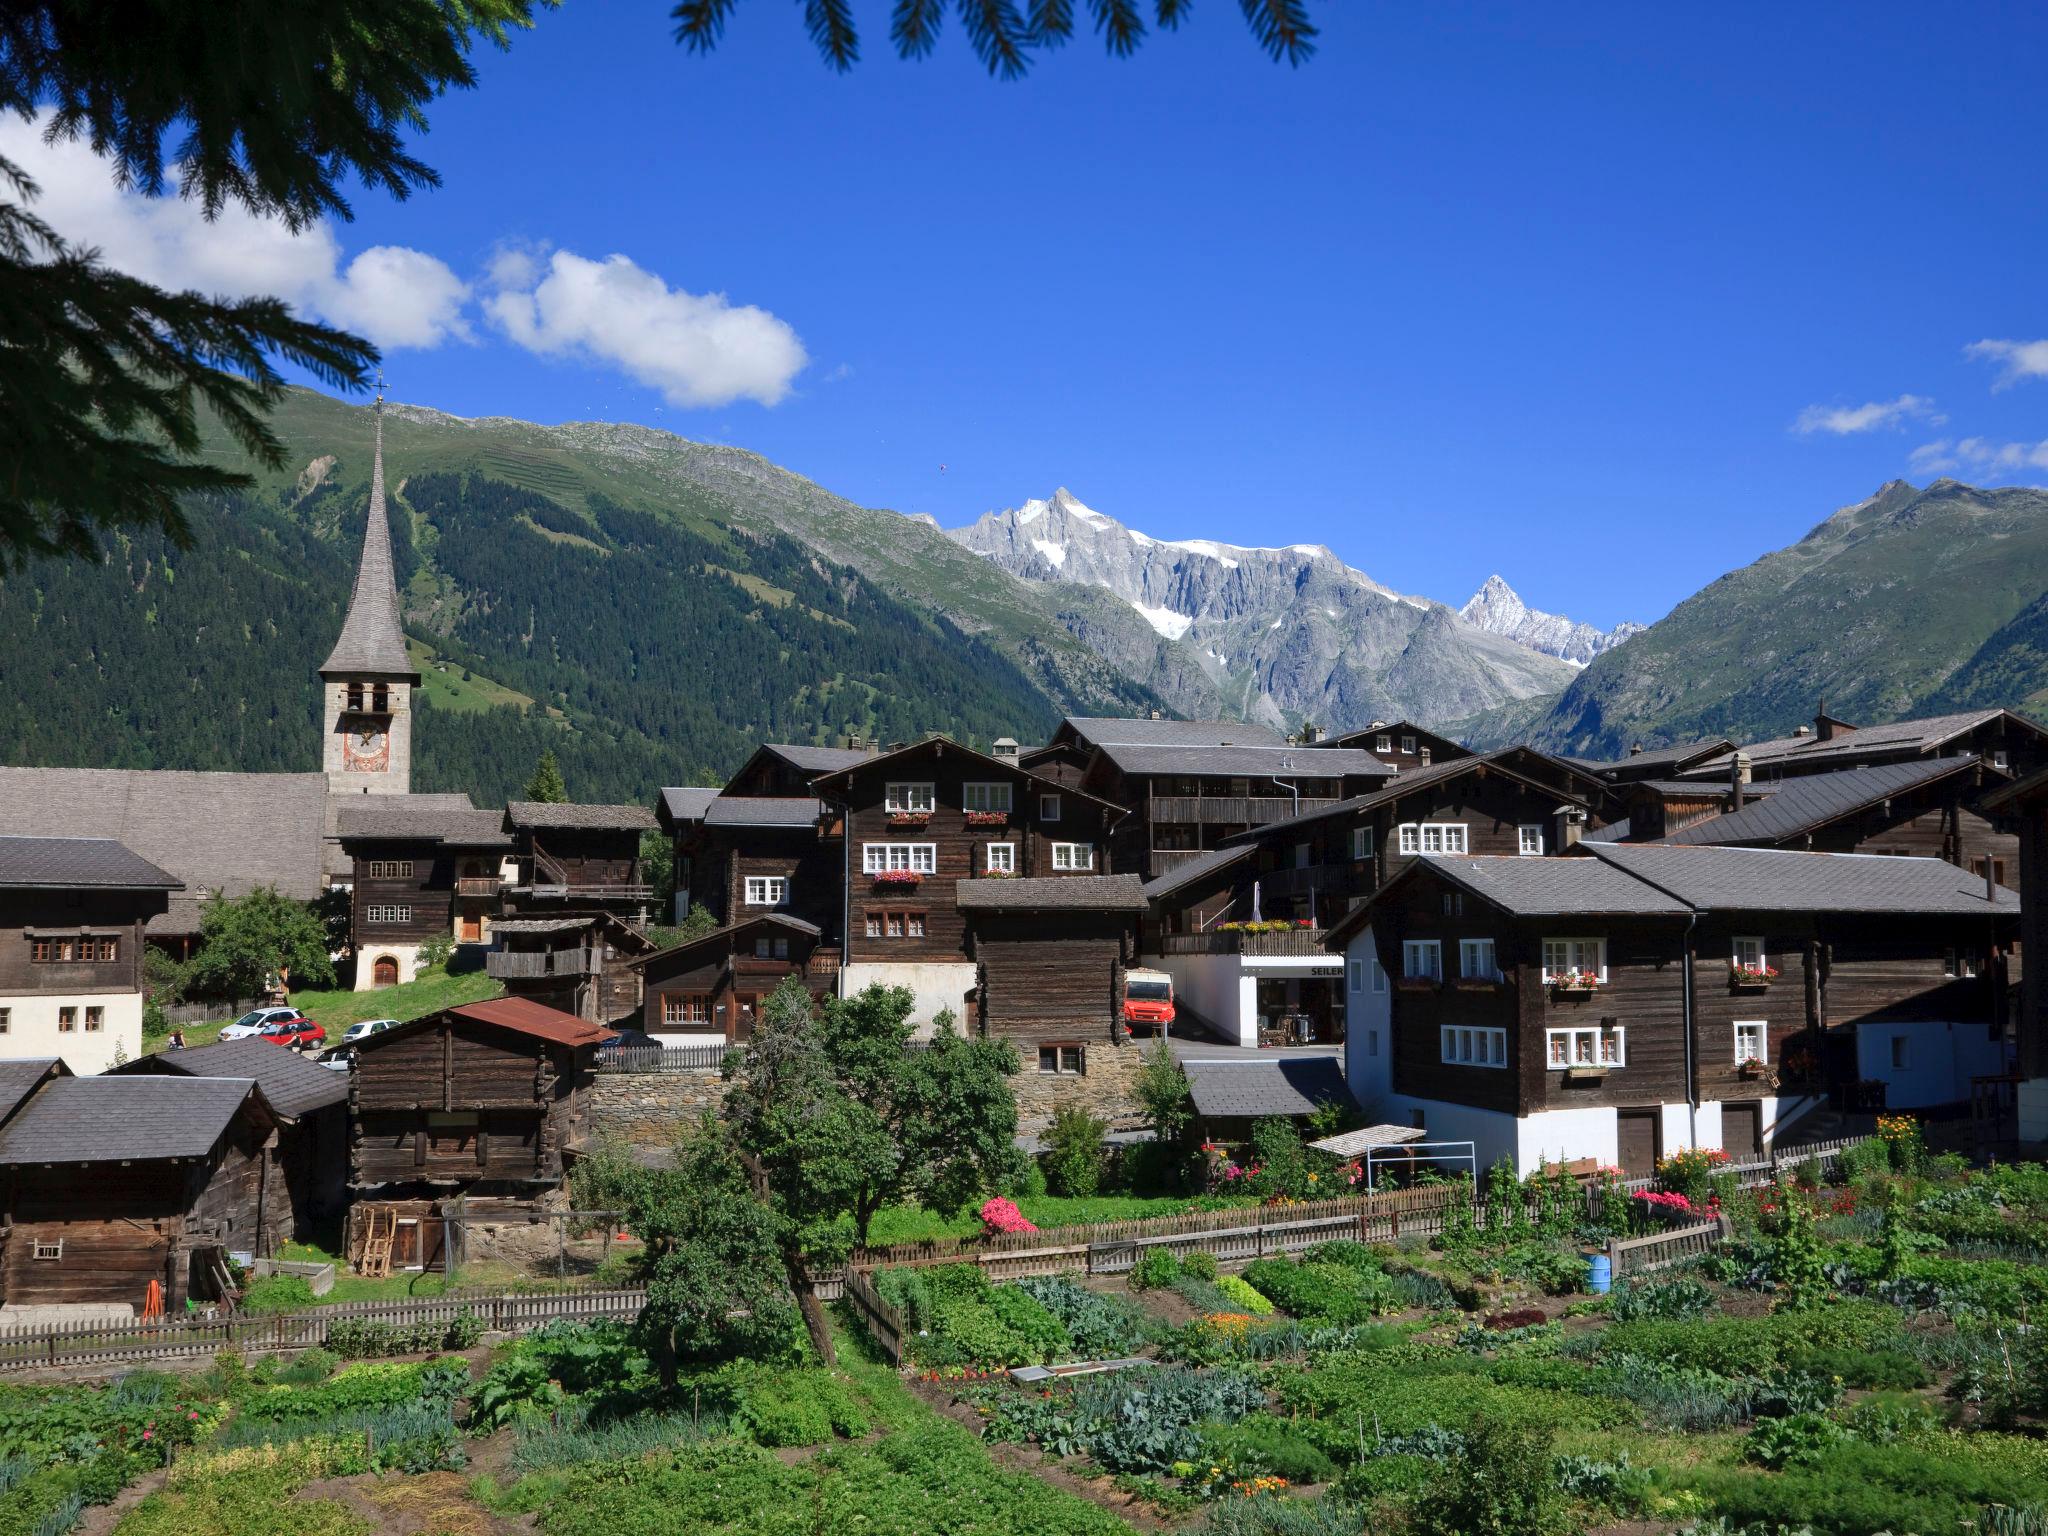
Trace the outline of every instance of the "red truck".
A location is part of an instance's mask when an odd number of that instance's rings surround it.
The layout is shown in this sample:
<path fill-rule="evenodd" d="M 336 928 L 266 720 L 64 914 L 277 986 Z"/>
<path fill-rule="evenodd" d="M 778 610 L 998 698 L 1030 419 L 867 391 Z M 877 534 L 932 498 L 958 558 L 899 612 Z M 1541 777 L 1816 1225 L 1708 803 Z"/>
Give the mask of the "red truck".
<path fill-rule="evenodd" d="M 1123 1007 L 1123 1021 L 1127 1031 L 1136 1026 L 1148 1026 L 1154 1035 L 1164 1035 L 1176 1016 L 1172 977 L 1165 972 L 1150 970 L 1126 971 Z"/>

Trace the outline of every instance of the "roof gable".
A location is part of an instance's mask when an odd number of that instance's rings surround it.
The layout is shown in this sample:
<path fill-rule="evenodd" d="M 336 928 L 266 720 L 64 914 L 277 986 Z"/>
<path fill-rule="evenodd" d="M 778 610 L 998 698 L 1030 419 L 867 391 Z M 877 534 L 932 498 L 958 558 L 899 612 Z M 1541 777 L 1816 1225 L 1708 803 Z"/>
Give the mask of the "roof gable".
<path fill-rule="evenodd" d="M 1963 775 L 1974 779 L 1982 770 L 1980 759 L 1967 754 L 1961 757 L 1922 759 L 1793 777 L 1776 781 L 1769 792 L 1738 810 L 1697 822 L 1657 840 L 1666 845 L 1724 845 L 1775 842 L 1799 837 L 1887 801 Z"/>
<path fill-rule="evenodd" d="M 251 1079 L 201 1078 L 149 1073 L 56 1078 L 45 1083 L 0 1130 L 0 1166 L 45 1163 L 103 1163 L 207 1157 L 246 1106 L 266 1125 L 275 1119 L 257 1084 Z"/>
<path fill-rule="evenodd" d="M 181 881 L 114 839 L 105 837 L 65 837 L 0 834 L 0 887 L 169 891 L 184 889 Z"/>
<path fill-rule="evenodd" d="M 855 774 L 871 771 L 899 772 L 921 757 L 956 754 L 979 770 L 1015 777 L 1036 786 L 1044 793 L 1075 797 L 1111 811 L 1122 811 L 1115 802 L 1038 774 L 1014 761 L 1008 761 L 984 754 L 943 736 L 933 736 L 890 752 L 864 757 L 859 764 L 818 776 L 814 785 L 822 792 L 843 792 Z"/>

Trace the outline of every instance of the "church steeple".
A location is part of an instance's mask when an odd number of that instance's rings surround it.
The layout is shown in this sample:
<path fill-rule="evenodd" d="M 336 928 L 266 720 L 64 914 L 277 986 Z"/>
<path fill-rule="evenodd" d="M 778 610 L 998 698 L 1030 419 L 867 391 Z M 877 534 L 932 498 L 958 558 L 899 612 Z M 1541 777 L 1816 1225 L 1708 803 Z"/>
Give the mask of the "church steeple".
<path fill-rule="evenodd" d="M 371 489 L 363 543 L 350 603 L 337 643 L 319 670 L 323 685 L 323 763 L 332 791 L 352 793 L 410 793 L 410 695 L 420 680 L 405 647 L 386 505 L 382 449 L 383 385 L 380 374 L 376 399 Z"/>

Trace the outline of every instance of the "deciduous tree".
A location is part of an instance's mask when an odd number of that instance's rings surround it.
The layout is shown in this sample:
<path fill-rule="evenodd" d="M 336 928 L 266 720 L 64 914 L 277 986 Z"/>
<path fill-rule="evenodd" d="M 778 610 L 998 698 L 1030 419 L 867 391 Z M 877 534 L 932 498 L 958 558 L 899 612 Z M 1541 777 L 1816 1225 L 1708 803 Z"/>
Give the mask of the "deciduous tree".
<path fill-rule="evenodd" d="M 232 900 L 215 891 L 201 911 L 201 946 L 191 965 L 190 986 L 205 994 L 238 999 L 257 996 L 275 975 L 282 986 L 331 986 L 336 979 L 322 922 L 310 905 L 284 897 L 273 887 L 264 887 Z"/>

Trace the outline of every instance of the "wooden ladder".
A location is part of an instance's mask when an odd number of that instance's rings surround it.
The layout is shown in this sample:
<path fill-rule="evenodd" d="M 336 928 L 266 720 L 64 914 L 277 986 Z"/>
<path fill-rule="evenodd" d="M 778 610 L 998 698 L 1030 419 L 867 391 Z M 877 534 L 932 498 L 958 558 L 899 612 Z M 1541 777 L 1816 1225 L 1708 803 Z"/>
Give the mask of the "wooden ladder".
<path fill-rule="evenodd" d="M 367 1229 L 359 1270 L 364 1277 L 388 1279 L 397 1224 L 396 1212 L 390 1209 L 371 1206 L 367 1212 Z"/>

